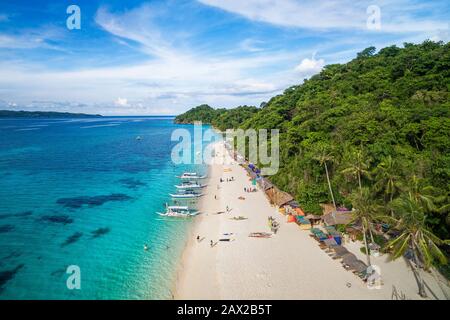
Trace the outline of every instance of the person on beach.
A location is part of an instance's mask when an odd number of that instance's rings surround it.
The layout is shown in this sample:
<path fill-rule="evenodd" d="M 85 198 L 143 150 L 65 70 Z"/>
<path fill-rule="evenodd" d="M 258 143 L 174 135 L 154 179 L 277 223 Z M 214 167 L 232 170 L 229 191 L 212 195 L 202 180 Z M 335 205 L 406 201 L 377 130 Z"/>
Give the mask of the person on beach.
<path fill-rule="evenodd" d="M 245 186 L 244 188 L 244 192 L 247 192 L 247 188 Z"/>
<path fill-rule="evenodd" d="M 197 242 L 199 242 L 200 238 L 200 236 L 198 234 L 196 240 L 197 238 Z"/>
<path fill-rule="evenodd" d="M 210 244 L 211 249 L 213 246 L 213 241 L 211 239 Z"/>
<path fill-rule="evenodd" d="M 217 195 L 214 196 L 215 200 L 217 200 Z"/>

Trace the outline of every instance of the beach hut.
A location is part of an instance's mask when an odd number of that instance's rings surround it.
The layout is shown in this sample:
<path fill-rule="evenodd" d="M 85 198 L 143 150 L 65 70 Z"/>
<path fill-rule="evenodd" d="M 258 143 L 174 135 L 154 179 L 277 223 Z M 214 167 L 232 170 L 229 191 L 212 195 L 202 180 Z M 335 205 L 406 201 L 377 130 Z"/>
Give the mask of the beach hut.
<path fill-rule="evenodd" d="M 323 215 L 323 220 L 325 224 L 329 226 L 340 225 L 344 225 L 348 224 L 353 220 L 353 216 L 351 211 L 333 211 L 331 212 Z"/>
<path fill-rule="evenodd" d="M 290 194 L 280 190 L 277 187 L 273 186 L 273 187 L 266 191 L 266 193 L 271 203 L 281 208 L 282 207 L 294 199 Z"/>

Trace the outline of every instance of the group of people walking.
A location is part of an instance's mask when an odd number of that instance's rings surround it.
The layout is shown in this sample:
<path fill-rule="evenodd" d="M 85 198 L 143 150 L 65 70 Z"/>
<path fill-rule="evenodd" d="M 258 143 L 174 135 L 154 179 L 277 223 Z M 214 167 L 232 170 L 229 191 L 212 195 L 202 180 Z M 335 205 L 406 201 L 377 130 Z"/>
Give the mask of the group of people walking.
<path fill-rule="evenodd" d="M 269 227 L 274 234 L 276 234 L 280 226 L 280 224 L 271 216 L 269 216 L 268 219 L 268 223 Z"/>

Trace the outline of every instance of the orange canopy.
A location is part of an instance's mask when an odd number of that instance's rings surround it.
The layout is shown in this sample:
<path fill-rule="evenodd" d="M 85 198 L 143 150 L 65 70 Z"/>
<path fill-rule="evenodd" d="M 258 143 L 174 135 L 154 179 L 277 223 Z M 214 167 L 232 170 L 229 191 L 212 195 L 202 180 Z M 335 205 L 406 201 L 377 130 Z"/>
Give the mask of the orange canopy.
<path fill-rule="evenodd" d="M 287 220 L 288 223 L 295 222 L 295 217 L 292 215 L 288 215 Z"/>

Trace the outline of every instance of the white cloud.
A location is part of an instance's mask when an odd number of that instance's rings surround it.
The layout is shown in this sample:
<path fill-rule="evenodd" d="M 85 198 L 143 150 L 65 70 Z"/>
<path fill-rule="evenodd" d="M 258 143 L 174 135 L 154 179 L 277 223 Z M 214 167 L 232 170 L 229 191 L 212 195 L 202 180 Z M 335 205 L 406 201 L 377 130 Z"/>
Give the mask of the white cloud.
<path fill-rule="evenodd" d="M 158 11 L 154 6 L 148 5 L 144 5 L 120 14 L 115 14 L 110 12 L 104 7 L 100 7 L 97 12 L 95 18 L 96 23 L 106 31 L 118 37 L 130 40 L 140 44 L 143 51 L 157 57 L 168 57 L 172 55 L 171 45 L 165 40 L 169 37 L 163 37 L 163 36 L 158 28 L 153 22 L 153 20 L 158 13 Z"/>
<path fill-rule="evenodd" d="M 54 27 L 50 26 L 42 26 L 44 27 L 33 29 L 24 29 L 19 32 L 14 34 L 0 33 L 0 48 L 19 49 L 26 49 L 43 48 L 63 51 L 65 50 L 61 48 L 52 44 L 51 45 L 51 41 L 59 40 L 64 37 L 64 32 L 59 28 Z"/>
<path fill-rule="evenodd" d="M 254 39 L 244 39 L 240 44 L 240 48 L 245 51 L 252 52 L 259 52 L 264 51 L 264 48 L 262 47 L 264 43 L 263 41 Z"/>
<path fill-rule="evenodd" d="M 301 76 L 305 77 L 309 77 L 321 71 L 322 69 L 325 65 L 325 60 L 321 59 L 316 60 L 314 56 L 311 59 L 307 58 L 303 59 L 300 64 L 295 67 L 295 69 Z"/>
<path fill-rule="evenodd" d="M 382 23 L 381 32 L 417 32 L 434 31 L 438 29 L 448 28 L 447 19 L 438 20 L 421 18 L 417 19 L 412 14 L 418 10 L 422 12 L 430 6 L 425 4 L 419 6 L 411 1 L 401 0 L 380 0 L 375 2 L 371 0 L 356 1 L 352 0 L 331 1 L 327 0 L 244 0 L 197 0 L 201 3 L 221 9 L 228 12 L 240 15 L 248 19 L 285 27 L 291 27 L 311 29 L 350 29 L 367 30 L 367 20 L 369 16 L 366 11 L 369 6 L 376 4 L 381 8 Z"/>
<path fill-rule="evenodd" d="M 117 106 L 128 106 L 128 100 L 125 98 L 118 97 L 115 101 L 114 104 Z"/>
<path fill-rule="evenodd" d="M 230 107 L 241 104 L 257 104 L 271 97 L 276 92 L 299 81 L 293 74 L 291 67 L 299 57 L 299 52 L 252 52 L 246 55 L 238 52 L 213 54 L 200 53 L 188 46 L 167 40 L 178 38 L 176 33 L 165 31 L 163 38 L 161 29 L 153 21 L 156 13 L 145 5 L 143 10 L 136 9 L 121 13 L 112 13 L 103 8 L 97 12 L 96 21 L 105 31 L 120 39 L 119 43 L 136 48 L 148 55 L 148 60 L 132 65 L 127 65 L 55 71 L 43 66 L 32 64 L 0 62 L 2 73 L 0 80 L 0 90 L 5 98 L 16 100 L 21 105 L 29 105 L 29 100 L 74 101 L 80 105 L 72 105 L 75 111 L 89 112 L 88 105 L 105 114 L 128 114 L 136 112 L 143 114 L 154 114 L 158 111 L 172 114 L 182 111 L 191 106 L 206 102 L 216 106 Z M 121 108 L 109 109 L 105 106 L 111 106 L 111 101 Z M 61 109 L 67 107 L 67 102 L 60 106 L 56 104 L 51 104 Z M 277 71 L 263 71 L 276 66 Z M 247 44 L 256 45 L 260 42 L 251 42 Z M 168 113 L 167 108 L 173 110 Z"/>

